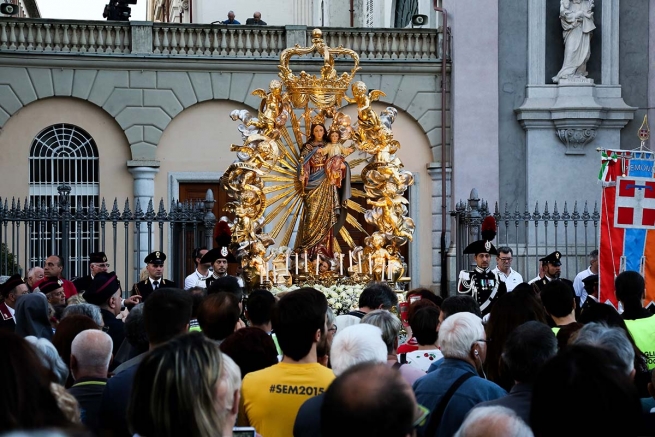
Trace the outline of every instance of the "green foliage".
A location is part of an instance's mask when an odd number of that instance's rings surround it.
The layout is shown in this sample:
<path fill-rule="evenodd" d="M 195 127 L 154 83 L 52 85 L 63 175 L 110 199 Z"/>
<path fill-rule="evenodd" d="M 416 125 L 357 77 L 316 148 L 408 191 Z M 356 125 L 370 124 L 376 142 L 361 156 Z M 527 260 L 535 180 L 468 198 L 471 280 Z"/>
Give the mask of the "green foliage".
<path fill-rule="evenodd" d="M 9 249 L 5 243 L 0 244 L 0 275 L 4 275 L 9 276 L 22 271 L 18 263 L 15 255 L 9 251 Z"/>

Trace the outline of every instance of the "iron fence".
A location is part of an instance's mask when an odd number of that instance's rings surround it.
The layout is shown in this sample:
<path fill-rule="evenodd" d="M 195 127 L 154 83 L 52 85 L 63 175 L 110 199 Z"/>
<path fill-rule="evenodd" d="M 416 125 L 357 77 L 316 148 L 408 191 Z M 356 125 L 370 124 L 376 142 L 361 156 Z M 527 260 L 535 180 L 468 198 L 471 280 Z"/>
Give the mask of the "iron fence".
<path fill-rule="evenodd" d="M 138 198 L 134 201 L 125 200 L 123 208 L 119 209 L 118 199 L 114 199 L 112 208 L 107 208 L 104 197 L 100 206 L 95 206 L 92 200 L 89 206 L 71 207 L 70 196 L 71 186 L 61 185 L 57 189 L 58 193 L 48 205 L 38 197 L 33 200 L 0 199 L 0 275 L 19 273 L 25 276 L 31 267 L 43 265 L 46 258 L 51 255 L 60 255 L 64 261 L 64 276 L 71 280 L 77 277 L 87 275 L 89 271 L 89 254 L 98 251 L 105 252 L 122 282 L 125 291 L 138 279 L 145 255 L 157 249 L 167 254 L 166 267 L 169 278 L 182 285 L 188 270 L 185 262 L 195 246 L 213 247 L 213 235 L 216 218 L 212 211 L 215 202 L 213 192 L 208 189 L 204 201 L 172 201 L 167 212 L 162 198 L 156 213 L 151 199 L 144 211 Z"/>
<path fill-rule="evenodd" d="M 502 213 L 496 201 L 492 214 L 487 202 L 479 198 L 477 189 L 473 189 L 466 203 L 460 200 L 451 214 L 455 219 L 456 272 L 474 265 L 470 256 L 462 253 L 464 248 L 470 243 L 481 238 L 481 224 L 485 217 L 492 215 L 497 222 L 497 236 L 493 242 L 496 247 L 505 246 L 512 248 L 514 261 L 512 268 L 520 273 L 526 282 L 537 276 L 539 269 L 539 259 L 558 249 L 562 254 L 562 276 L 573 280 L 576 274 L 589 266 L 588 261 L 590 251 L 598 248 L 600 216 L 598 202 L 594 202 L 593 211 L 590 212 L 588 201 L 574 202 L 573 209 L 565 201 L 561 212 L 556 201 L 551 212 L 547 201 L 542 211 L 539 207 L 539 202 L 536 202 L 533 209 L 526 204 L 522 213 L 518 204 L 511 207 L 506 204 Z"/>

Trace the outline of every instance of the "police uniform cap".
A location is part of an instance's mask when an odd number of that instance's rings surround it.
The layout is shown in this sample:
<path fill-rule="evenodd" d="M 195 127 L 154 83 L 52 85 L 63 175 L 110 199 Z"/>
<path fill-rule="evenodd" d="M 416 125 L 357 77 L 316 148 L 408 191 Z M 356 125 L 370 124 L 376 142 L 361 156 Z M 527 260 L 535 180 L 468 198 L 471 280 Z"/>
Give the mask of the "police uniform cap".
<path fill-rule="evenodd" d="M 594 284 L 598 284 L 599 282 L 599 275 L 597 274 L 592 274 L 583 279 L 582 280 L 583 283 L 585 287 L 593 287 Z"/>
<path fill-rule="evenodd" d="M 477 240 L 467 246 L 464 250 L 463 254 L 472 254 L 477 255 L 481 253 L 487 253 L 491 255 L 499 255 L 494 245 L 490 241 L 484 240 Z"/>
<path fill-rule="evenodd" d="M 106 263 L 107 261 L 107 257 L 105 253 L 103 252 L 94 252 L 89 255 L 89 259 L 90 263 Z"/>
<path fill-rule="evenodd" d="M 94 276 L 92 284 L 89 288 L 83 295 L 84 299 L 89 303 L 97 305 L 102 305 L 119 290 L 120 286 L 116 273 L 114 272 L 109 273 L 105 272 L 101 272 Z"/>
<path fill-rule="evenodd" d="M 166 259 L 166 255 L 162 252 L 160 251 L 156 251 L 151 253 L 145 257 L 144 262 L 147 264 L 163 264 Z"/>
<path fill-rule="evenodd" d="M 48 278 L 39 285 L 39 289 L 42 293 L 47 294 L 52 292 L 60 288 L 63 288 L 63 280 L 56 278 Z"/>
<path fill-rule="evenodd" d="M 559 251 L 555 251 L 545 257 L 542 258 L 538 261 L 547 262 L 555 266 L 561 266 L 561 254 Z"/>
<path fill-rule="evenodd" d="M 14 274 L 7 279 L 0 287 L 0 294 L 5 297 L 7 297 L 11 291 L 19 285 L 25 283 L 24 279 L 22 278 L 20 274 Z"/>

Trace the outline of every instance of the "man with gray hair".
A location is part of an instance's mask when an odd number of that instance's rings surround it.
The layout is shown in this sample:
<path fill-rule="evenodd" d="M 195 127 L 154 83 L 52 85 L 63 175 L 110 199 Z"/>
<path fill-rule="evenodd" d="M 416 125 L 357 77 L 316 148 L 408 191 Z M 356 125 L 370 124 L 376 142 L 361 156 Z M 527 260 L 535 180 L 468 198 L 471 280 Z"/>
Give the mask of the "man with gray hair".
<path fill-rule="evenodd" d="M 70 368 L 75 384 L 68 390 L 77 400 L 80 405 L 82 422 L 95 433 L 99 432 L 98 421 L 100 405 L 107 380 L 108 370 L 112 355 L 113 342 L 110 336 L 101 330 L 86 330 L 79 333 L 74 339 L 71 346 Z"/>
<path fill-rule="evenodd" d="M 584 287 L 583 280 L 587 277 L 591 275 L 597 275 L 599 272 L 599 266 L 598 262 L 599 252 L 598 250 L 592 250 L 589 254 L 589 267 L 576 275 L 573 282 L 573 286 L 576 296 L 579 300 L 579 306 L 581 307 L 584 303 L 588 295 Z"/>
<path fill-rule="evenodd" d="M 78 304 L 70 305 L 65 308 L 62 313 L 62 320 L 68 316 L 78 314 L 87 316 L 93 320 L 98 326 L 100 328 L 104 327 L 104 323 L 100 309 L 98 306 L 88 303 L 80 303 Z"/>
<path fill-rule="evenodd" d="M 503 246 L 498 248 L 498 254 L 496 257 L 497 266 L 491 271 L 497 274 L 499 279 L 506 284 L 507 291 L 510 292 L 519 284 L 523 282 L 522 275 L 512 269 L 513 253 L 512 249 L 508 246 Z"/>
<path fill-rule="evenodd" d="M 469 413 L 459 429 L 452 437 L 534 437 L 532 430 L 513 410 L 499 405 L 475 408 Z"/>
<path fill-rule="evenodd" d="M 363 317 L 360 323 L 376 326 L 382 331 L 382 339 L 385 343 L 387 347 L 387 365 L 398 370 L 403 378 L 411 385 L 420 377 L 425 376 L 424 372 L 412 366 L 403 364 L 398 361 L 397 349 L 398 345 L 398 338 L 402 325 L 401 321 L 392 313 L 386 310 L 374 310 Z"/>
<path fill-rule="evenodd" d="M 347 327 L 334 339 L 330 353 L 330 361 L 335 375 L 339 376 L 349 368 L 357 364 L 366 362 L 387 363 L 387 348 L 382 339 L 382 331 L 376 326 L 369 324 L 361 323 Z M 294 437 L 311 436 L 319 436 L 321 427 L 320 419 L 324 396 L 324 392 L 309 399 L 302 404 L 296 417 L 293 432 Z"/>
<path fill-rule="evenodd" d="M 609 327 L 603 323 L 590 322 L 585 325 L 579 330 L 571 343 L 573 345 L 583 344 L 592 346 L 603 349 L 615 355 L 624 365 L 625 374 L 632 379 L 636 372 L 634 366 L 635 353 L 632 344 L 629 340 L 626 333 L 622 328 L 616 327 Z"/>
<path fill-rule="evenodd" d="M 461 425 L 467 413 L 478 403 L 495 399 L 507 395 L 506 391 L 495 383 L 478 376 L 478 371 L 482 371 L 483 364 L 486 358 L 486 335 L 482 321 L 479 317 L 468 312 L 462 312 L 451 315 L 440 324 L 438 344 L 444 356 L 442 364 L 433 372 L 415 382 L 413 388 L 418 403 L 428 408 L 431 412 L 426 425 L 418 428 L 418 436 L 453 435 Z"/>

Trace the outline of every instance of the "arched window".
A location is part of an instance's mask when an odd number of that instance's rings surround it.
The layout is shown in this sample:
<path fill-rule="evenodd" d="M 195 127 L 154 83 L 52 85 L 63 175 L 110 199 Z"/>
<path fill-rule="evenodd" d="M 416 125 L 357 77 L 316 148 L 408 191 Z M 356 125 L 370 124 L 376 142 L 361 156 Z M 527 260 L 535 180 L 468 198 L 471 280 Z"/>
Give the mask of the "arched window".
<path fill-rule="evenodd" d="M 43 207 L 47 205 L 58 205 L 59 200 L 57 187 L 64 184 L 71 187 L 70 198 L 71 214 L 75 214 L 80 209 L 85 212 L 92 202 L 95 207 L 99 207 L 99 158 L 96 143 L 88 133 L 75 125 L 67 124 L 56 124 L 43 129 L 32 141 L 29 159 L 29 189 L 30 199 L 33 205 L 38 203 Z M 31 242 L 32 263 L 40 263 L 44 257 L 53 254 L 60 245 L 55 242 L 61 239 L 60 223 L 46 225 L 38 222 L 32 231 Z M 70 260 L 86 259 L 92 246 L 91 242 L 98 239 L 96 228 L 91 236 L 91 229 L 88 222 L 82 221 L 78 223 L 71 222 Z M 69 279 L 87 272 L 76 260 L 70 264 L 70 271 L 63 272 Z"/>

